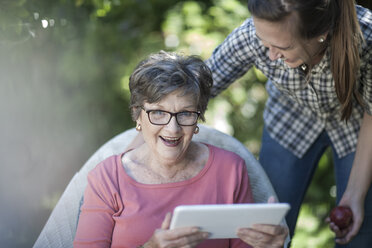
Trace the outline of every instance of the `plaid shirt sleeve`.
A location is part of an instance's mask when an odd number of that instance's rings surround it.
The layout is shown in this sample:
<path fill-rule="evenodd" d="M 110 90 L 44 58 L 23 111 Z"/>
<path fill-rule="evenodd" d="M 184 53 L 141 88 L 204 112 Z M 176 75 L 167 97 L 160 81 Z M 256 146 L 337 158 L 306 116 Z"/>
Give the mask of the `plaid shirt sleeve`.
<path fill-rule="evenodd" d="M 214 82 L 211 94 L 214 97 L 227 88 L 229 85 L 242 76 L 252 67 L 255 56 L 254 52 L 255 50 L 252 39 L 254 32 L 253 22 L 252 19 L 247 19 L 244 23 L 233 31 L 214 51 L 211 57 L 206 62 L 213 73 L 213 78 Z"/>

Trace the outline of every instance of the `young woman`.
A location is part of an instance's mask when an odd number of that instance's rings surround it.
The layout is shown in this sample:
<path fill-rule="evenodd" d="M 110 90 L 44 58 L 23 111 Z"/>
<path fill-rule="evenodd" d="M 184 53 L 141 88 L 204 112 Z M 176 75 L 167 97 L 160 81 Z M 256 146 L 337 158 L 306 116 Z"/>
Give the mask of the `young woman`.
<path fill-rule="evenodd" d="M 372 193 L 370 187 L 372 178 L 372 14 L 370 10 L 355 5 L 354 0 L 248 0 L 248 8 L 252 16 L 230 34 L 222 44 L 216 48 L 211 57 L 207 62 L 213 73 L 214 84 L 212 90 L 214 97 L 255 65 L 269 78 L 266 87 L 269 95 L 264 114 L 264 126 L 260 156 L 260 162 L 265 169 L 278 195 L 280 201 L 290 203 L 292 207 L 287 219 L 291 235 L 293 235 L 300 207 L 318 162 L 327 147 L 332 147 L 335 169 L 337 187 L 337 204 L 351 207 L 353 214 L 353 223 L 347 228 L 341 231 L 331 222 L 330 227 L 336 234 L 336 243 L 343 244 L 350 242 L 348 247 L 372 247 Z"/>

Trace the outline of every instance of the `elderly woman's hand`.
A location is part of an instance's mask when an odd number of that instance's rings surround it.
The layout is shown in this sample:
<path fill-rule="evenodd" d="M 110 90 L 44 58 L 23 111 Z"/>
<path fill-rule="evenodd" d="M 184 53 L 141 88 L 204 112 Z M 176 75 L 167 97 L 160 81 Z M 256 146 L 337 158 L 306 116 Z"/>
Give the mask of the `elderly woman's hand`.
<path fill-rule="evenodd" d="M 256 224 L 249 228 L 242 228 L 238 229 L 237 235 L 241 240 L 250 245 L 254 248 L 266 248 L 271 247 L 269 248 L 283 247 L 285 243 L 286 238 L 289 232 L 288 228 L 280 225 Z M 273 203 L 277 202 L 274 196 L 269 196 L 267 203 Z"/>
<path fill-rule="evenodd" d="M 209 234 L 205 232 L 200 231 L 197 227 L 191 227 L 177 228 L 169 231 L 169 227 L 171 218 L 171 214 L 169 212 L 165 218 L 162 224 L 161 228 L 156 230 L 153 235 L 147 243 L 142 246 L 145 248 L 152 248 L 175 247 L 173 248 L 182 247 L 194 247 L 204 240 L 208 238 Z"/>
<path fill-rule="evenodd" d="M 240 228 L 237 233 L 238 237 L 246 243 L 250 245 L 255 248 L 279 247 L 283 247 L 288 234 L 288 230 L 286 227 L 278 225 L 256 224 L 251 228 Z"/>

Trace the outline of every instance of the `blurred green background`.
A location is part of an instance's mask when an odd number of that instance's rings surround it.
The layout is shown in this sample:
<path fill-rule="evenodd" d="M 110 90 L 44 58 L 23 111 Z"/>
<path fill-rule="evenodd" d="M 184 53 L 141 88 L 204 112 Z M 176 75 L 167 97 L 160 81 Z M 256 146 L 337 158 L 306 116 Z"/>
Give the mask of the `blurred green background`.
<path fill-rule="evenodd" d="M 0 155 L 0 247 L 31 247 L 68 182 L 95 150 L 113 136 L 134 126 L 129 114 L 128 103 L 129 99 L 128 78 L 135 65 L 147 55 L 160 49 L 198 55 L 206 59 L 223 39 L 249 16 L 245 1 L 230 0 L 180 1 L 168 0 L 0 0 Z M 236 137 L 257 156 L 259 150 L 262 127 L 262 113 L 267 95 L 264 87 L 266 79 L 259 71 L 252 69 L 242 78 L 210 102 L 206 116 L 207 124 Z M 333 236 L 323 221 L 334 204 L 335 192 L 331 154 L 329 150 L 322 158 L 303 205 L 292 247 L 332 247 Z M 371 1 L 359 1 L 366 6 L 371 6 Z"/>

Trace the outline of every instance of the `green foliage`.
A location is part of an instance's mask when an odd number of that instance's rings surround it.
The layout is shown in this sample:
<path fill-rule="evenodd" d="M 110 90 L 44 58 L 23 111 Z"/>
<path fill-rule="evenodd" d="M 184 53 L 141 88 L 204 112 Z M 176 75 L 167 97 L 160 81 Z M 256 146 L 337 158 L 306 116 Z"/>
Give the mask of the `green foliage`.
<path fill-rule="evenodd" d="M 333 237 L 331 232 L 323 223 L 323 219 L 320 218 L 324 215 L 318 216 L 317 212 L 327 213 L 325 212 L 329 210 L 322 205 L 318 205 L 304 204 L 301 209 L 300 216 L 297 225 L 295 237 L 292 241 L 292 247 L 297 248 L 306 248 L 310 247 L 315 248 L 329 248 L 334 247 Z"/>
<path fill-rule="evenodd" d="M 335 204 L 335 191 L 332 162 L 331 149 L 327 149 L 325 153 L 321 158 L 316 172 L 310 185 L 302 207 L 300 213 L 293 241 L 293 247 L 299 248 L 312 247 L 316 248 L 333 247 L 334 245 L 333 239 L 334 235 L 329 228 L 325 221 Z"/>

